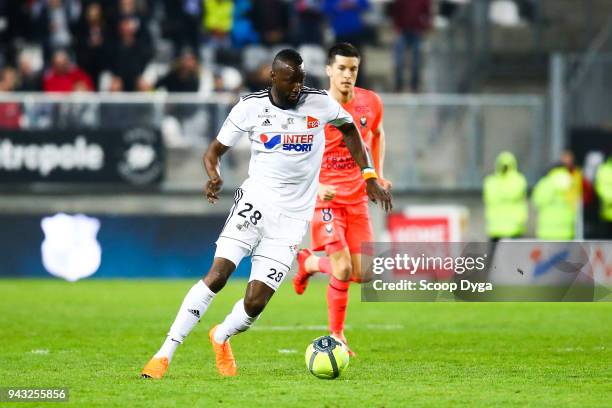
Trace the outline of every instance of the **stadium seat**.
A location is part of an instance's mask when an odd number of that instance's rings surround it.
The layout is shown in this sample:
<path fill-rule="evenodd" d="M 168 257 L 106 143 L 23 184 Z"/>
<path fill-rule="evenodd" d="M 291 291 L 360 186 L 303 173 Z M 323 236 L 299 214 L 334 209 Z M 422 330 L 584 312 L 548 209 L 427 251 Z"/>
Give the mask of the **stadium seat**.
<path fill-rule="evenodd" d="M 325 51 L 322 47 L 315 45 L 303 45 L 299 47 L 298 51 L 301 55 L 303 59 L 305 64 L 305 68 L 308 74 L 316 77 L 321 80 L 325 79 L 326 75 L 325 69 L 327 56 Z"/>
<path fill-rule="evenodd" d="M 258 69 L 263 63 L 268 63 L 271 57 L 271 53 L 266 47 L 258 45 L 250 45 L 244 48 L 242 65 L 243 69 L 247 72 L 252 72 Z"/>

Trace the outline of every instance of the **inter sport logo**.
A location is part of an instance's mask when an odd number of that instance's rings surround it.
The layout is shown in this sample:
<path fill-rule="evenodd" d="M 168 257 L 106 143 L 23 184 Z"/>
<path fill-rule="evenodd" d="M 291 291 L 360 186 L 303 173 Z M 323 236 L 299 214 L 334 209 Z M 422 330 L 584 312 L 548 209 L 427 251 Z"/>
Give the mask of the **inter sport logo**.
<path fill-rule="evenodd" d="M 312 151 L 313 135 L 301 134 L 302 135 L 288 134 L 278 134 L 273 136 L 269 136 L 265 134 L 260 134 L 260 140 L 264 145 L 264 147 L 268 150 L 274 149 L 277 145 L 282 144 L 282 150 L 287 151 L 304 152 L 308 152 Z"/>

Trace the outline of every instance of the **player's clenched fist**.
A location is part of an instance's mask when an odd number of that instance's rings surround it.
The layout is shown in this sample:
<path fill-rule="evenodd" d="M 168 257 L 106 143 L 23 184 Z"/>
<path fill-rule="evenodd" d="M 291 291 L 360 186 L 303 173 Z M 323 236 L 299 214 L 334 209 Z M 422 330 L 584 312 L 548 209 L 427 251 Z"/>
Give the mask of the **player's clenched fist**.
<path fill-rule="evenodd" d="M 219 177 L 211 179 L 207 182 L 205 191 L 207 198 L 210 203 L 215 203 L 218 199 L 218 192 L 221 190 L 223 183 L 222 179 Z"/>
<path fill-rule="evenodd" d="M 336 194 L 336 187 L 332 185 L 320 184 L 319 185 L 318 192 L 318 196 L 320 200 L 327 201 L 332 201 Z"/>
<path fill-rule="evenodd" d="M 369 198 L 376 204 L 379 200 L 383 209 L 388 212 L 392 209 L 392 201 L 390 192 L 384 188 L 377 179 L 368 179 L 366 182 L 366 190 Z"/>

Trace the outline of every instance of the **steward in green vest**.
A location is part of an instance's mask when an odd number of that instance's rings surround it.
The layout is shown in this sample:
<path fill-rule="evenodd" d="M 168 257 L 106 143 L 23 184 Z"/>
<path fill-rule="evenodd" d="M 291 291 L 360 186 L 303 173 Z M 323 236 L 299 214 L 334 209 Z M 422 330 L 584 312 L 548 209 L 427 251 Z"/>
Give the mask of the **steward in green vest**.
<path fill-rule="evenodd" d="M 527 183 L 525 177 L 518 171 L 516 157 L 511 152 L 502 152 L 496 158 L 496 172 L 485 177 L 483 188 L 483 198 L 485 206 L 485 212 L 487 235 L 492 239 L 519 237 L 525 233 L 528 216 L 527 191 Z"/>
<path fill-rule="evenodd" d="M 554 240 L 573 240 L 575 231 L 575 221 L 577 214 L 572 184 L 572 175 L 566 167 L 560 165 L 551 169 L 536 185 L 533 191 L 532 200 L 538 211 L 536 234 L 537 239 Z"/>
<path fill-rule="evenodd" d="M 597 171 L 595 179 L 595 189 L 600 201 L 600 215 L 603 222 L 607 224 L 606 238 L 612 238 L 612 154 L 608 156 L 607 161 L 606 161 L 600 165 Z"/>
<path fill-rule="evenodd" d="M 203 26 L 206 32 L 215 38 L 222 40 L 228 38 L 229 34 L 232 29 L 233 24 L 234 0 L 204 0 L 204 9 Z"/>

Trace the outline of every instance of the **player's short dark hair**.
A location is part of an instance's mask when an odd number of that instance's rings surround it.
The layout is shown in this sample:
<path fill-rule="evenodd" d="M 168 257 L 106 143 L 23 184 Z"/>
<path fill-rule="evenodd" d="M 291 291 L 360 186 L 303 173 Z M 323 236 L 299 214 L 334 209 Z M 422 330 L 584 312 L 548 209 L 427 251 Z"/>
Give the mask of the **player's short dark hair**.
<path fill-rule="evenodd" d="M 279 62 L 282 62 L 291 65 L 295 66 L 299 66 L 304 62 L 301 56 L 296 50 L 292 49 L 283 49 L 276 54 L 274 58 L 272 66 L 276 67 Z"/>
<path fill-rule="evenodd" d="M 351 44 L 347 42 L 339 43 L 333 45 L 328 51 L 327 65 L 332 65 L 337 55 L 347 57 L 355 57 L 361 59 L 360 53 L 356 47 Z"/>

